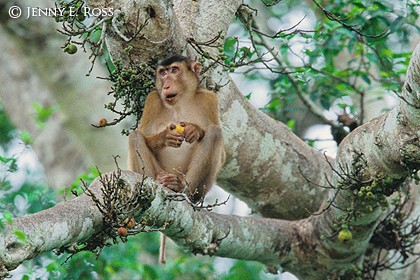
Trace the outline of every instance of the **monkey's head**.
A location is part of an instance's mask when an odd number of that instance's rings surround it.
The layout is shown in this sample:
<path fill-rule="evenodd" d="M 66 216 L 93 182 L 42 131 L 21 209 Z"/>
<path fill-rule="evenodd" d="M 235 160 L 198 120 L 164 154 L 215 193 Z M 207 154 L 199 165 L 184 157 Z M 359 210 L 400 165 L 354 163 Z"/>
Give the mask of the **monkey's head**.
<path fill-rule="evenodd" d="M 162 100 L 165 104 L 172 105 L 176 104 L 181 99 L 192 96 L 196 93 L 199 83 L 200 64 L 185 57 L 180 55 L 176 55 L 166 59 L 159 63 L 156 73 L 156 88 Z"/>

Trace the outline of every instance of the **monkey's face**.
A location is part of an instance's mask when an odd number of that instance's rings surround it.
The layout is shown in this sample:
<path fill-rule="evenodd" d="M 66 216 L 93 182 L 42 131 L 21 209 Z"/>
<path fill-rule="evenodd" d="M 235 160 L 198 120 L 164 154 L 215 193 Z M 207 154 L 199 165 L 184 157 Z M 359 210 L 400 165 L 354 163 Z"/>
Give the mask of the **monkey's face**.
<path fill-rule="evenodd" d="M 182 98 L 189 95 L 193 95 L 198 85 L 197 78 L 193 70 L 184 62 L 178 62 L 170 64 L 169 66 L 159 66 L 157 70 L 156 77 L 156 87 L 159 93 L 162 100 L 166 103 L 170 105 L 174 105 Z"/>

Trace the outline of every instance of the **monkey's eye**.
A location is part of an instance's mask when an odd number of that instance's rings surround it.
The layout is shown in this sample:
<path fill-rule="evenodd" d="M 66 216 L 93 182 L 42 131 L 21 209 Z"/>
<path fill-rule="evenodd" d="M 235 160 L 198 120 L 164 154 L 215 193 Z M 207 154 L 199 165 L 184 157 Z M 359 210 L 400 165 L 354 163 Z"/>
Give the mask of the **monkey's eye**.
<path fill-rule="evenodd" d="M 167 73 L 167 69 L 162 68 L 162 70 L 161 68 L 158 72 L 160 76 L 165 76 Z"/>
<path fill-rule="evenodd" d="M 171 74 L 177 74 L 179 71 L 179 67 L 175 66 L 174 66 L 170 68 Z"/>

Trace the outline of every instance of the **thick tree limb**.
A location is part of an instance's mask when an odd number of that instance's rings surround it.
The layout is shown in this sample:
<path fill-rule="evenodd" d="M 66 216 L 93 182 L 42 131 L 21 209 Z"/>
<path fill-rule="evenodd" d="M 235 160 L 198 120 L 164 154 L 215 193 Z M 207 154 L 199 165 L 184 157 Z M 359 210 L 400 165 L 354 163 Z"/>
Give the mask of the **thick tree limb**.
<path fill-rule="evenodd" d="M 146 204 L 151 206 L 135 216 L 137 221 L 146 221 L 148 227 L 158 229 L 167 226 L 162 232 L 174 240 L 177 244 L 190 251 L 197 253 L 242 259 L 250 259 L 268 263 L 278 263 L 279 256 L 290 255 L 294 232 L 292 222 L 254 217 L 242 217 L 222 215 L 209 212 L 205 210 L 196 211 L 186 202 L 177 201 L 171 197 L 175 194 L 154 184 L 153 180 L 146 180 L 142 188 L 146 189 L 146 193 L 152 194 Z M 84 194 L 70 201 L 62 202 L 51 208 L 31 215 L 15 219 L 11 225 L 7 225 L 0 238 L 0 278 L 26 260 L 45 252 L 64 247 L 69 247 L 73 244 L 87 240 L 100 232 L 106 226 L 103 222 L 101 213 L 89 195 Z M 142 176 L 133 172 L 123 171 L 121 177 L 131 189 L 139 187 L 138 182 L 142 181 Z M 103 201 L 101 180 L 97 178 L 91 185 L 89 189 L 99 201 Z M 26 237 L 24 241 L 15 234 L 16 230 L 22 231 Z M 111 176 L 109 173 L 102 176 Z"/>
<path fill-rule="evenodd" d="M 314 221 L 314 232 L 307 237 L 314 241 L 322 236 L 327 237 L 336 236 L 320 242 L 320 247 L 315 248 L 316 254 L 307 255 L 312 264 L 310 279 L 323 279 L 319 273 L 319 265 L 327 266 L 326 271 L 333 271 L 338 268 L 341 261 L 344 265 L 355 263 L 358 258 L 362 256 L 383 213 L 377 201 L 373 199 L 361 199 L 359 192 L 362 186 L 373 186 L 375 181 L 387 196 L 397 189 L 403 180 L 409 175 L 419 170 L 420 166 L 420 121 L 419 123 L 420 109 L 413 104 L 419 104 L 420 90 L 420 43 L 413 53 L 407 73 L 407 82 L 402 94 L 410 103 L 401 100 L 399 105 L 387 113 L 367 123 L 353 131 L 341 144 L 337 155 L 336 168 L 337 172 L 333 173 L 333 185 L 337 188 L 330 191 L 330 199 L 336 195 L 334 203 L 337 207 L 330 207 Z M 347 225 L 353 233 L 353 237 L 349 242 L 343 243 L 338 242 L 336 224 L 343 225 L 342 218 L 350 214 Z M 382 192 L 372 189 L 373 195 L 380 196 Z M 319 260 L 313 264 L 313 259 Z"/>
<path fill-rule="evenodd" d="M 359 199 L 357 191 L 375 182 L 385 191 L 391 192 L 411 171 L 419 169 L 419 108 L 419 71 L 420 51 L 417 47 L 410 65 L 401 103 L 395 109 L 355 130 L 341 144 L 336 163 L 330 166 L 323 156 L 309 148 L 285 127 L 252 108 L 239 93 L 232 82 L 219 91 L 221 113 L 228 157 L 226 166 L 220 175 L 220 181 L 225 188 L 245 199 L 252 207 L 266 216 L 292 218 L 303 217 L 306 212 L 305 205 L 314 210 L 323 198 L 310 182 L 328 187 L 327 178 L 332 178 L 330 195 L 334 203 L 320 215 L 294 222 L 290 222 L 270 219 L 229 217 L 205 212 L 195 212 L 186 204 L 168 200 L 167 192 L 160 188 L 155 188 L 149 181 L 145 186 L 152 191 L 151 205 L 141 213 L 136 213 L 136 218 L 147 222 L 147 226 L 159 228 L 168 221 L 169 225 L 162 231 L 185 248 L 194 252 L 246 259 L 252 258 L 273 265 L 280 265 L 299 276 L 314 279 L 324 279 L 358 261 L 363 255 L 381 213 L 377 200 Z M 0 267 L 3 271 L 11 269 L 24 260 L 52 248 L 67 246 L 76 241 L 86 240 L 104 228 L 101 214 L 87 198 L 81 197 L 25 218 L 17 218 L 13 224 L 6 227 L 6 232 L 0 238 Z M 165 55 L 168 47 L 158 46 L 164 42 L 140 38 L 136 41 L 140 58 L 148 61 L 153 54 L 159 57 Z M 164 25 L 155 25 L 167 30 L 156 33 L 157 39 L 172 35 L 189 26 L 177 27 L 177 22 L 160 15 L 159 20 L 164 20 Z M 344 220 L 354 236 L 344 242 L 338 241 L 338 231 L 334 224 L 343 225 Z M 109 40 L 115 40 L 113 54 L 117 57 L 126 43 L 112 35 Z M 184 37 L 173 37 L 168 39 L 179 52 L 185 44 Z M 131 187 L 141 180 L 141 176 L 124 172 L 124 177 Z M 24 243 L 13 233 L 15 229 L 23 230 L 28 239 Z M 227 81 L 226 74 L 217 74 L 217 69 L 211 74 L 214 81 L 221 77 Z M 160 1 L 167 11 L 172 12 L 169 1 Z M 91 188 L 99 193 L 98 179 Z M 68 213 L 81 212 L 85 214 L 80 218 Z M 67 212 L 51 218 L 49 213 Z M 62 230 L 51 230 L 57 223 Z M 150 50 L 150 41 L 157 47 Z M 391 179 L 391 184 L 385 182 L 384 177 Z M 143 9 L 133 10 L 139 13 L 144 13 Z M 143 2 L 152 5 L 149 0 Z M 333 167 L 337 171 L 332 174 Z M 145 11 L 150 15 L 150 9 Z M 156 7 L 157 15 L 160 10 Z"/>
<path fill-rule="evenodd" d="M 219 88 L 219 104 L 227 155 L 226 164 L 219 177 L 218 183 L 228 191 L 244 200 L 256 212 L 260 212 L 266 217 L 293 219 L 305 217 L 319 209 L 326 191 L 317 185 L 327 187 L 327 181 L 331 174 L 331 169 L 323 155 L 309 147 L 289 130 L 286 126 L 272 119 L 253 107 L 238 90 L 226 72 L 214 66 L 207 74 L 205 83 L 211 87 Z M 196 53 L 188 44 L 186 40 L 191 37 L 198 41 L 207 41 L 214 38 L 219 34 L 226 36 L 228 26 L 242 2 L 238 0 L 234 1 L 174 1 L 173 9 L 166 1 L 137 1 L 133 2 L 115 1 L 111 4 L 116 8 L 120 7 L 125 13 L 125 21 L 133 24 L 135 17 L 141 22 L 148 17 L 148 10 L 144 7 L 153 7 L 156 16 L 151 18 L 140 34 L 128 44 L 133 47 L 134 52 L 130 52 L 130 59 L 136 61 L 151 61 L 162 58 L 172 53 L 185 51 L 191 57 L 197 57 Z M 107 38 L 113 59 L 126 59 L 124 49 L 128 46 L 127 42 L 112 31 Z M 93 5 L 105 5 L 105 1 L 96 0 Z M 207 48 L 210 54 L 218 49 Z M 167 5 L 165 9 L 160 5 Z M 149 40 L 152 35 L 154 39 Z M 167 49 L 170 45 L 172 49 Z"/>

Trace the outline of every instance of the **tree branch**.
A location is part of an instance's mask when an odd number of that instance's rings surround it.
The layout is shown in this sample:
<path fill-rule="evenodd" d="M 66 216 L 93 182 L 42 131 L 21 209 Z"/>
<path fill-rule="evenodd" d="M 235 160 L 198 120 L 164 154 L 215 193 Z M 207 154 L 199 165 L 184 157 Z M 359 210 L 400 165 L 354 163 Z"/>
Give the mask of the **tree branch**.
<path fill-rule="evenodd" d="M 155 184 L 152 180 L 145 180 L 141 187 L 138 183 L 143 181 L 142 176 L 133 172 L 120 170 L 113 173 L 105 174 L 93 181 L 86 194 L 80 196 L 70 201 L 62 202 L 51 208 L 28 216 L 17 218 L 11 224 L 6 226 L 0 237 L 0 277 L 4 277 L 9 271 L 15 268 L 25 260 L 33 258 L 41 253 L 61 248 L 69 248 L 93 238 L 109 229 L 109 223 L 105 223 L 103 219 L 111 213 L 104 213 L 96 206 L 109 198 L 103 196 L 107 188 L 111 187 L 120 188 L 122 184 L 132 190 L 142 188 L 143 197 L 133 197 L 142 201 L 141 210 L 133 215 L 138 224 L 147 230 L 156 230 L 163 229 L 162 232 L 188 251 L 208 255 L 215 255 L 232 258 L 256 260 L 267 263 L 279 263 L 278 257 L 290 254 L 290 243 L 293 239 L 293 222 L 284 221 L 254 217 L 244 217 L 230 216 L 212 213 L 205 210 L 198 211 L 185 201 L 182 194 L 176 194 Z M 105 186 L 104 178 L 118 175 L 113 182 L 114 186 Z M 118 226 L 113 230 L 114 234 L 108 238 L 115 238 Z M 113 205 L 121 204 L 122 201 L 114 200 Z M 25 237 L 15 233 L 21 231 Z"/>
<path fill-rule="evenodd" d="M 247 203 L 256 212 L 260 212 L 266 217 L 293 219 L 305 217 L 319 209 L 326 191 L 309 183 L 308 179 L 316 184 L 326 186 L 331 171 L 322 154 L 309 147 L 280 122 L 275 121 L 253 107 L 239 91 L 226 72 L 219 65 L 215 65 L 206 73 L 205 82 L 206 86 L 218 89 L 220 115 L 223 127 L 227 158 L 225 167 L 219 177 L 218 183 L 224 188 Z M 188 45 L 187 38 L 192 35 L 196 40 L 204 42 L 213 39 L 217 35 L 225 36 L 230 22 L 242 1 L 237 0 L 226 2 L 213 0 L 214 1 L 174 1 L 174 8 L 165 2 L 142 1 L 141 7 L 153 7 L 155 15 L 144 29 L 144 36 L 138 36 L 129 43 L 133 46 L 129 57 L 134 61 L 151 61 L 162 58 L 172 53 L 185 51 L 192 58 L 197 57 L 197 53 Z M 123 1 L 113 1 L 114 8 L 120 7 L 125 13 L 125 22 L 134 22 L 130 19 L 147 17 L 147 10 L 133 7 L 126 7 Z M 124 50 L 127 45 L 125 41 L 117 36 L 109 35 L 106 41 L 114 47 L 109 48 L 113 59 L 124 59 Z M 212 55 L 218 48 L 205 48 Z M 149 40 L 151 33 L 154 37 L 153 42 Z M 299 171 L 298 166 L 302 166 L 303 173 Z M 159 5 L 167 5 L 166 10 Z M 213 17 L 207 13 L 218 15 Z M 134 26 L 126 28 L 133 29 Z"/>

